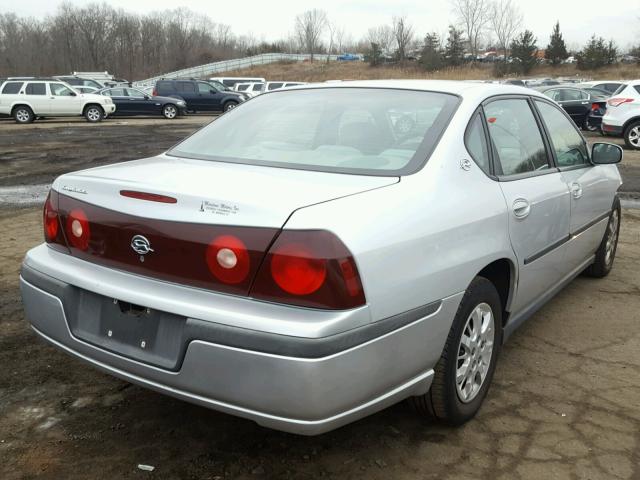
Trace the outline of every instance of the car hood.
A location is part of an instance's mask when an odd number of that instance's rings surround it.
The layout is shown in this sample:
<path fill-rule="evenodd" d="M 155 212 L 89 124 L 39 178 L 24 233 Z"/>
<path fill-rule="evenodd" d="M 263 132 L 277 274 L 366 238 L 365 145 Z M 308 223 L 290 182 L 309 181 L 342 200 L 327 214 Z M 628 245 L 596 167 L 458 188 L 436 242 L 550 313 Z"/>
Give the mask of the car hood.
<path fill-rule="evenodd" d="M 164 154 L 156 157 L 95 168 L 61 176 L 54 183 L 53 188 L 61 193 L 89 203 L 127 214 L 172 221 L 226 225 L 271 227 L 280 228 L 296 209 L 398 183 L 399 177 L 386 177 L 329 173 L 181 158 Z M 174 204 L 166 204 L 128 198 L 121 195 L 120 190 L 131 190 L 170 196 L 178 201 Z"/>

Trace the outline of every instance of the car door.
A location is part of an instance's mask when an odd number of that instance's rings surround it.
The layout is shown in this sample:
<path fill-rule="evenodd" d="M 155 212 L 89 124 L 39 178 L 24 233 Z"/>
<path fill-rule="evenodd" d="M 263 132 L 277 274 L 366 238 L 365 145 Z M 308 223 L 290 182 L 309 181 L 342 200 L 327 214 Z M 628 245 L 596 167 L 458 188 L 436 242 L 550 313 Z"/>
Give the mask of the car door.
<path fill-rule="evenodd" d="M 29 82 L 24 89 L 25 98 L 31 106 L 35 115 L 43 115 L 50 114 L 51 110 L 51 101 L 48 97 L 46 87 L 46 83 L 42 82 Z"/>
<path fill-rule="evenodd" d="M 484 108 L 491 144 L 494 172 L 498 180 L 507 205 L 509 235 L 514 252 L 518 260 L 518 275 L 517 291 L 512 304 L 513 312 L 521 312 L 534 305 L 544 293 L 560 282 L 567 273 L 564 263 L 564 251 L 561 247 L 569 235 L 570 211 L 569 190 L 561 174 L 553 164 L 553 160 L 530 101 L 527 97 L 511 96 L 507 97 L 495 97 L 484 104 Z"/>
<path fill-rule="evenodd" d="M 132 114 L 143 115 L 150 115 L 154 113 L 154 103 L 142 92 L 136 89 L 132 88 L 124 88 L 128 98 L 128 102 L 131 108 Z"/>
<path fill-rule="evenodd" d="M 202 109 L 201 97 L 199 95 L 197 90 L 196 83 L 192 81 L 176 81 L 176 91 L 177 95 L 183 98 L 187 104 L 189 110 L 197 111 Z"/>
<path fill-rule="evenodd" d="M 567 263 L 577 266 L 592 254 L 597 248 L 603 236 L 617 186 L 607 174 L 607 166 L 593 165 L 590 161 L 587 143 L 565 114 L 554 105 L 543 100 L 536 99 L 535 103 L 548 133 L 555 161 L 561 173 L 562 178 L 570 192 L 570 225 L 571 245 L 567 250 Z"/>
<path fill-rule="evenodd" d="M 116 106 L 116 115 L 131 115 L 133 111 L 133 106 L 129 103 L 129 99 L 127 94 L 125 88 L 121 87 L 116 87 L 102 92 L 102 96 L 103 95 L 111 97 L 113 101 Z"/>
<path fill-rule="evenodd" d="M 208 111 L 215 111 L 223 109 L 221 103 L 223 94 L 222 94 L 215 88 L 211 84 L 204 82 L 197 82 L 198 93 L 200 98 L 201 110 Z"/>
<path fill-rule="evenodd" d="M 79 94 L 67 86 L 62 83 L 52 82 L 49 85 L 50 113 L 52 115 L 81 115 L 82 113 L 83 102 Z"/>
<path fill-rule="evenodd" d="M 560 95 L 559 96 L 560 100 L 558 102 L 577 125 L 582 126 L 587 115 L 590 109 L 590 104 L 588 100 L 588 94 L 577 89 L 569 88 L 558 89 Z"/>

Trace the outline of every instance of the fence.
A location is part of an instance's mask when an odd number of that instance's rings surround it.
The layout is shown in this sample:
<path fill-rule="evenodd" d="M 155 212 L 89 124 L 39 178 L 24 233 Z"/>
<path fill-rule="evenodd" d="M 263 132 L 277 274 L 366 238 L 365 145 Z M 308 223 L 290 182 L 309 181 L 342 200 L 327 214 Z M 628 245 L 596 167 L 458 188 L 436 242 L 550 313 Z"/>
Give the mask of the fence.
<path fill-rule="evenodd" d="M 311 54 L 295 54 L 273 53 L 267 53 L 238 59 L 226 60 L 184 69 L 168 73 L 155 77 L 135 82 L 134 86 L 147 86 L 155 84 L 157 80 L 165 78 L 205 78 L 217 73 L 247 68 L 256 65 L 260 65 L 284 61 L 301 61 L 310 60 Z M 313 58 L 322 61 L 327 61 L 327 54 L 315 54 Z M 337 60 L 337 55 L 329 55 L 329 60 Z"/>

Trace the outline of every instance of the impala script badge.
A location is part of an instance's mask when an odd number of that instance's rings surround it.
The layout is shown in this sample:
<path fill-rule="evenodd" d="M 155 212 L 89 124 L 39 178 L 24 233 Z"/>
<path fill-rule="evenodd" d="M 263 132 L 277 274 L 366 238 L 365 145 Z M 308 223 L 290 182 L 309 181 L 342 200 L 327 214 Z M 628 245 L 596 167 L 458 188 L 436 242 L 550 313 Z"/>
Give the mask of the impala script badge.
<path fill-rule="evenodd" d="M 144 263 L 144 255 L 154 251 L 151 247 L 149 240 L 145 237 L 141 235 L 135 235 L 131 241 L 131 247 L 136 253 L 140 255 L 140 261 Z"/>

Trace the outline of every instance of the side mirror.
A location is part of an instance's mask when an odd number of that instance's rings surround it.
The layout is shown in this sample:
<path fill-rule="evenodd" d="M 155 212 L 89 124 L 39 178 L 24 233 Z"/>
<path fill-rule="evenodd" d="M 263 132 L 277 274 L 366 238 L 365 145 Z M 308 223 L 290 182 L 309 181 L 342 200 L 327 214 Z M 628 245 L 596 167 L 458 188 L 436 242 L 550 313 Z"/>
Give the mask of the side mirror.
<path fill-rule="evenodd" d="M 623 151 L 621 147 L 615 144 L 603 143 L 595 143 L 592 147 L 591 161 L 595 164 L 616 164 L 622 161 Z"/>

